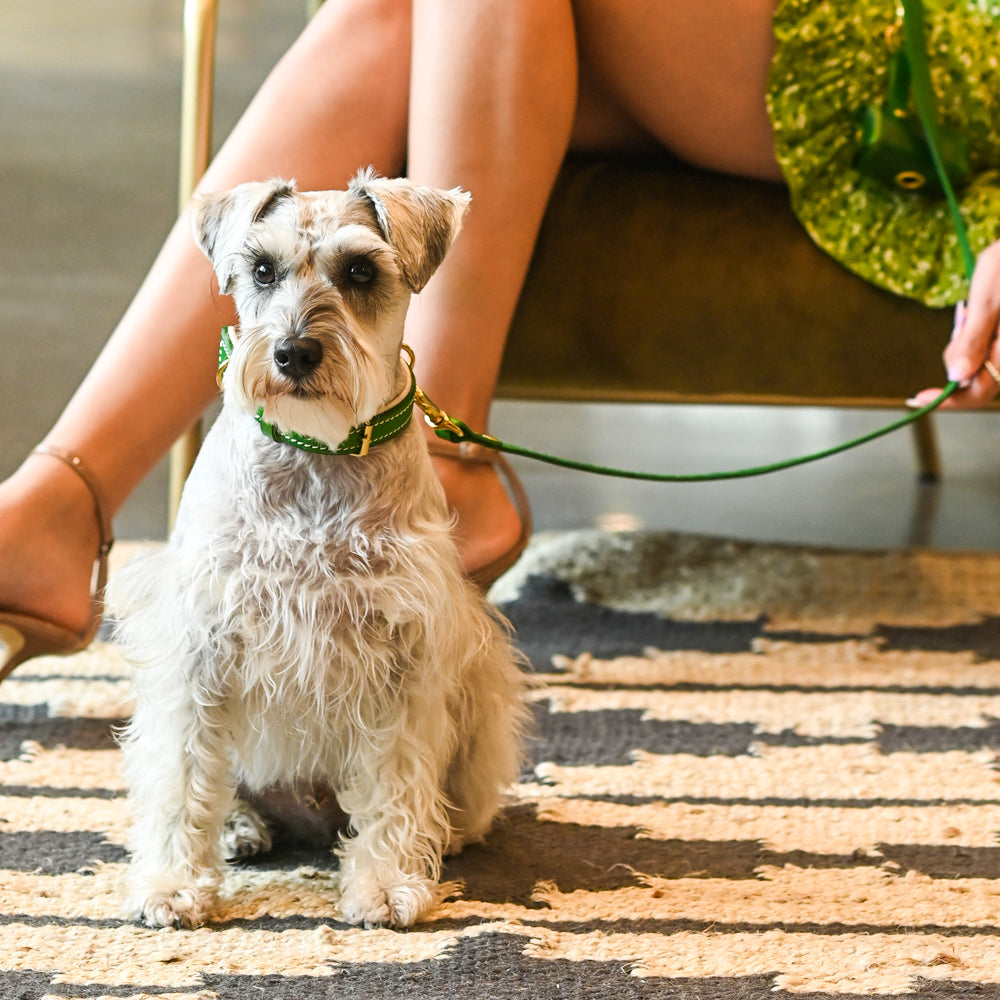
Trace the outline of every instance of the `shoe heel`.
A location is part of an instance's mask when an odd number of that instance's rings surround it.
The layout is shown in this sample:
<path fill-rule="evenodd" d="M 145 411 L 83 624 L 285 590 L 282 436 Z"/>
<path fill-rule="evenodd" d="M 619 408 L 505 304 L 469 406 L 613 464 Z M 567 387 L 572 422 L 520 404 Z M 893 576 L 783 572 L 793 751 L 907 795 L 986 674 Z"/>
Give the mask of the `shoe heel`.
<path fill-rule="evenodd" d="M 24 661 L 28 643 L 26 638 L 22 632 L 13 626 L 0 622 L 0 644 L 3 648 L 5 658 L 0 665 L 0 681 L 7 677 L 20 663 Z"/>
<path fill-rule="evenodd" d="M 42 656 L 64 656 L 79 652 L 89 644 L 96 629 L 89 629 L 85 635 L 77 634 L 47 622 L 27 616 L 6 614 L 0 614 L 0 643 L 5 649 L 5 659 L 0 667 L 0 683 L 21 664 L 31 659 Z"/>

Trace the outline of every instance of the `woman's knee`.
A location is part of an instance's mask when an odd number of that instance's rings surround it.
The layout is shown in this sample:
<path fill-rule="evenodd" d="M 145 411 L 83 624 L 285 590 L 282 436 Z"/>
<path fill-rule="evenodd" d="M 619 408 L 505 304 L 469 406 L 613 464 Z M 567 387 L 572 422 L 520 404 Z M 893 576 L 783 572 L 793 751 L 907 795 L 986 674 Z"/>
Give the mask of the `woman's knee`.
<path fill-rule="evenodd" d="M 336 62 L 346 46 L 355 49 L 360 48 L 380 57 L 386 63 L 398 64 L 401 59 L 408 64 L 412 24 L 411 4 L 402 0 L 324 0 L 306 28 L 300 40 L 324 47 L 331 62 Z"/>

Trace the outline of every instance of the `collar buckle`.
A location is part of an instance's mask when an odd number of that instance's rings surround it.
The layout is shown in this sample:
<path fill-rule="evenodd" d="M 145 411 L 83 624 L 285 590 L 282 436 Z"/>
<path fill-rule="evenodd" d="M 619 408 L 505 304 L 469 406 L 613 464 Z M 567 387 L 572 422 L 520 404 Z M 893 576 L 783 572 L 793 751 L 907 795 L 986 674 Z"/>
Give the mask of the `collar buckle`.
<path fill-rule="evenodd" d="M 372 441 L 373 427 L 371 420 L 365 424 L 357 450 L 352 451 L 350 454 L 354 457 L 360 458 L 366 456 L 370 449 Z"/>

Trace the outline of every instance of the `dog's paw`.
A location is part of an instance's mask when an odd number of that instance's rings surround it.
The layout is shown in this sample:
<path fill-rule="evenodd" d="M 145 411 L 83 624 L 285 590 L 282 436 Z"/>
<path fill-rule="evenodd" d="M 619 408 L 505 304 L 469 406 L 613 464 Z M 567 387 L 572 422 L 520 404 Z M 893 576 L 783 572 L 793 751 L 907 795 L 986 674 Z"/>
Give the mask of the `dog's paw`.
<path fill-rule="evenodd" d="M 341 885 L 339 906 L 342 917 L 348 923 L 369 928 L 386 926 L 400 928 L 411 926 L 435 902 L 434 883 L 417 876 L 401 876 L 399 881 L 384 887 L 372 876 L 354 876 Z"/>
<path fill-rule="evenodd" d="M 269 853 L 272 846 L 272 839 L 266 822 L 253 807 L 239 800 L 226 819 L 221 838 L 222 857 L 228 862 L 243 860 L 256 855 Z"/>
<path fill-rule="evenodd" d="M 152 894 L 144 898 L 132 898 L 126 908 L 126 916 L 133 921 L 152 928 L 195 929 L 210 920 L 215 903 L 215 894 L 193 889 L 181 889 L 171 893 Z"/>

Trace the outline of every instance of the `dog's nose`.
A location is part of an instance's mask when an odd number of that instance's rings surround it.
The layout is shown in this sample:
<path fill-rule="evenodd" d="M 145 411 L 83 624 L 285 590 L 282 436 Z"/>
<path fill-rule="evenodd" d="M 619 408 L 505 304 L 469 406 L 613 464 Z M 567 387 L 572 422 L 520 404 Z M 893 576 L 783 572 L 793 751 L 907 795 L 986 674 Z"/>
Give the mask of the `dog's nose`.
<path fill-rule="evenodd" d="M 313 338 L 289 338 L 281 339 L 275 346 L 273 354 L 274 362 L 281 373 L 295 380 L 300 380 L 313 373 L 323 359 L 323 349 L 321 343 Z"/>

